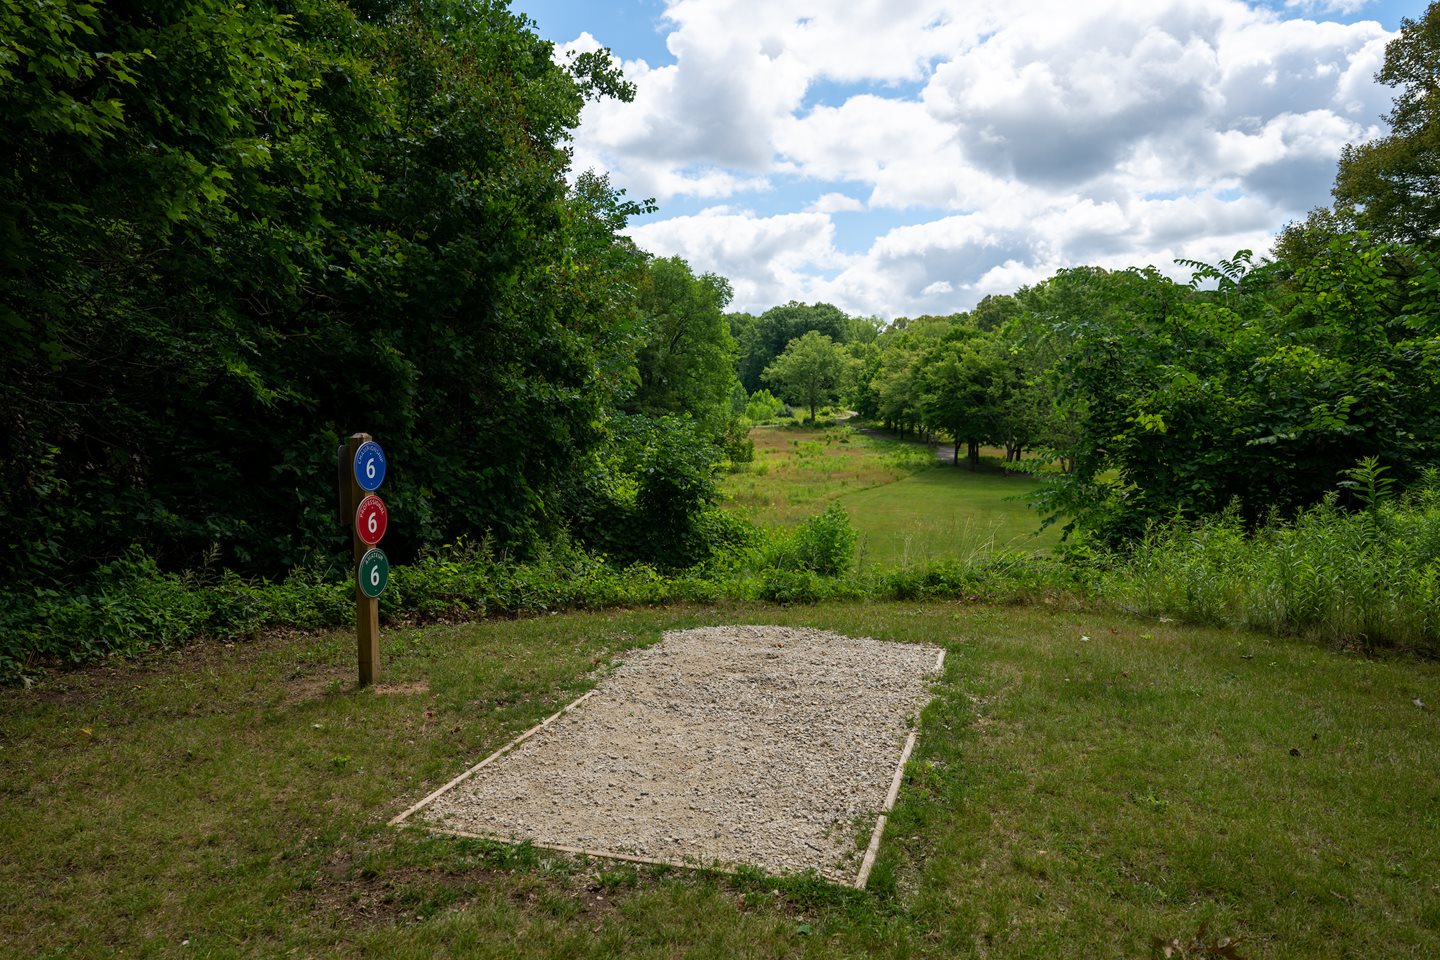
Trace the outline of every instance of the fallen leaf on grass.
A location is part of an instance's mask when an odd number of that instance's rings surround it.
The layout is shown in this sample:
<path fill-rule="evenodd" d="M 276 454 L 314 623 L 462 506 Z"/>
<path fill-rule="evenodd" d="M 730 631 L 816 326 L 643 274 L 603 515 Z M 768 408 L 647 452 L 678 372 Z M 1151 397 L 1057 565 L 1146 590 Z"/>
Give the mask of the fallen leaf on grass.
<path fill-rule="evenodd" d="M 1239 942 L 1237 938 L 1223 937 L 1211 942 L 1207 940 L 1208 925 L 1202 923 L 1194 938 L 1186 942 L 1178 938 L 1167 939 L 1159 937 L 1152 937 L 1152 946 L 1153 956 L 1172 960 L 1212 960 L 1217 957 L 1221 960 L 1246 960 L 1238 951 Z"/>

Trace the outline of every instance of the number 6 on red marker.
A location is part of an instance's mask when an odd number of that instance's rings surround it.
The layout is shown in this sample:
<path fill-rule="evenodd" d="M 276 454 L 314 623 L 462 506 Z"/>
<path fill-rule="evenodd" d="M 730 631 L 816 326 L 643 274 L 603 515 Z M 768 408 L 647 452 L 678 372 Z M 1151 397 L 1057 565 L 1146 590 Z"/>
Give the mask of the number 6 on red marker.
<path fill-rule="evenodd" d="M 355 528 L 357 536 L 366 545 L 373 546 L 379 543 L 385 535 L 388 524 L 388 510 L 381 498 L 372 494 L 364 497 L 357 508 L 355 518 Z"/>

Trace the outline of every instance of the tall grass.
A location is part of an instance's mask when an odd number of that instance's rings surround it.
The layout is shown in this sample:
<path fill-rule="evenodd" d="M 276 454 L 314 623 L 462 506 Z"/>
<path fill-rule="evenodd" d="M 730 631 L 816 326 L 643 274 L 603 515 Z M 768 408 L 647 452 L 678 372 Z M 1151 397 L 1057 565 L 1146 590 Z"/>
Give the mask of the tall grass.
<path fill-rule="evenodd" d="M 794 527 L 841 495 L 894 482 L 936 463 L 929 447 L 869 437 L 846 425 L 823 427 L 758 428 L 750 433 L 755 445 L 755 461 L 732 470 L 721 481 L 728 508 L 762 527 Z"/>
<path fill-rule="evenodd" d="M 1154 531 L 1129 556 L 1101 575 L 1100 598 L 1132 612 L 1173 615 L 1195 622 L 1255 628 L 1282 635 L 1297 635 L 1334 643 L 1395 647 L 1440 655 L 1440 479 L 1433 470 L 1399 499 L 1390 499 L 1373 463 L 1349 472 L 1364 509 L 1352 512 L 1341 509 L 1337 493 L 1290 521 L 1274 520 L 1254 532 L 1247 531 L 1234 513 Z"/>
<path fill-rule="evenodd" d="M 1334 644 L 1400 648 L 1440 657 L 1440 475 L 1433 471 L 1398 499 L 1389 497 L 1377 466 L 1350 471 L 1360 511 L 1342 510 L 1338 492 L 1300 516 L 1248 530 L 1234 513 L 1155 530 L 1126 555 L 1094 557 L 1080 548 L 1046 556 L 1023 550 L 975 549 L 949 560 L 855 569 L 856 529 L 837 503 L 793 530 L 760 533 L 702 566 L 668 576 L 645 565 L 620 566 L 561 541 L 524 564 L 496 556 L 485 548 L 460 545 L 395 569 L 380 606 L 386 624 L 458 620 L 553 610 L 717 601 L 934 600 L 1097 607 L 1305 637 Z M 175 646 L 196 637 L 245 638 L 266 627 L 338 627 L 352 617 L 353 584 L 343 574 L 303 569 L 282 583 L 254 583 L 226 573 L 214 579 L 165 573 L 136 553 L 101 570 L 91 582 L 71 593 L 0 592 L 0 685 L 17 682 L 52 666 Z"/>

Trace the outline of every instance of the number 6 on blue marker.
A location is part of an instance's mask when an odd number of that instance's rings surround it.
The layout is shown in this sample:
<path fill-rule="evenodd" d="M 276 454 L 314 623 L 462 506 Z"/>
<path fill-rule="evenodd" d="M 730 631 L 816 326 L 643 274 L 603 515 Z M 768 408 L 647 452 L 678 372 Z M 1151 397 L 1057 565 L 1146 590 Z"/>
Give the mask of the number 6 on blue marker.
<path fill-rule="evenodd" d="M 384 481 L 386 470 L 386 457 L 379 444 L 372 441 L 366 441 L 357 448 L 353 465 L 354 475 L 359 486 L 368 492 L 378 489 Z"/>

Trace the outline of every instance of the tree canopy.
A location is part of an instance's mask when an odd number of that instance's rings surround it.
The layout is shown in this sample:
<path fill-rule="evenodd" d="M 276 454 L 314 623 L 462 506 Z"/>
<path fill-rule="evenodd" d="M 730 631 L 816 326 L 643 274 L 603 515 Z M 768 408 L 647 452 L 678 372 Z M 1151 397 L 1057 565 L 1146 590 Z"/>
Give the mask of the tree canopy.
<path fill-rule="evenodd" d="M 220 562 L 271 575 L 342 543 L 333 503 L 333 455 L 339 437 L 363 429 L 383 440 L 396 467 L 386 495 L 396 519 L 386 547 L 403 556 L 422 544 L 487 533 L 520 544 L 557 522 L 581 452 L 603 439 L 603 414 L 624 387 L 638 329 L 631 283 L 638 254 L 613 232 L 638 208 L 593 176 L 567 189 L 567 139 L 586 97 L 631 94 L 606 57 L 587 57 L 567 68 L 502 1 L 431 0 L 400 5 L 322 0 L 238 5 L 214 0 L 176 0 L 162 4 L 0 5 L 0 145 L 11 162 L 0 168 L 0 321 L 9 341 L 1 374 L 0 509 L 10 520 L 6 565 L 24 575 L 63 576 L 137 544 L 178 565 L 218 551 Z"/>
<path fill-rule="evenodd" d="M 785 349 L 790 342 L 812 331 L 826 336 L 838 343 L 865 342 L 875 340 L 879 327 L 878 321 L 850 316 L 833 305 L 826 303 L 807 304 L 792 301 L 769 309 L 757 317 L 746 314 L 731 314 L 731 325 L 740 351 L 738 375 L 746 391 L 753 392 L 764 384 L 763 372 Z"/>
<path fill-rule="evenodd" d="M 638 384 L 633 405 L 637 411 L 653 415 L 690 415 L 713 435 L 732 417 L 732 395 L 736 382 L 736 347 L 722 310 L 732 297 L 728 281 L 710 272 L 697 277 L 683 258 L 673 257 L 651 261 L 641 284 L 639 302 L 643 325 L 637 358 Z"/>
<path fill-rule="evenodd" d="M 1434 244 L 1440 240 L 1440 3 L 1432 3 L 1419 19 L 1402 18 L 1400 34 L 1386 45 L 1384 64 L 1374 79 L 1397 90 L 1392 110 L 1385 118 L 1391 127 L 1389 134 L 1364 144 L 1346 146 L 1340 159 L 1334 192 L 1338 206 L 1360 227 L 1382 238 L 1412 243 Z"/>

